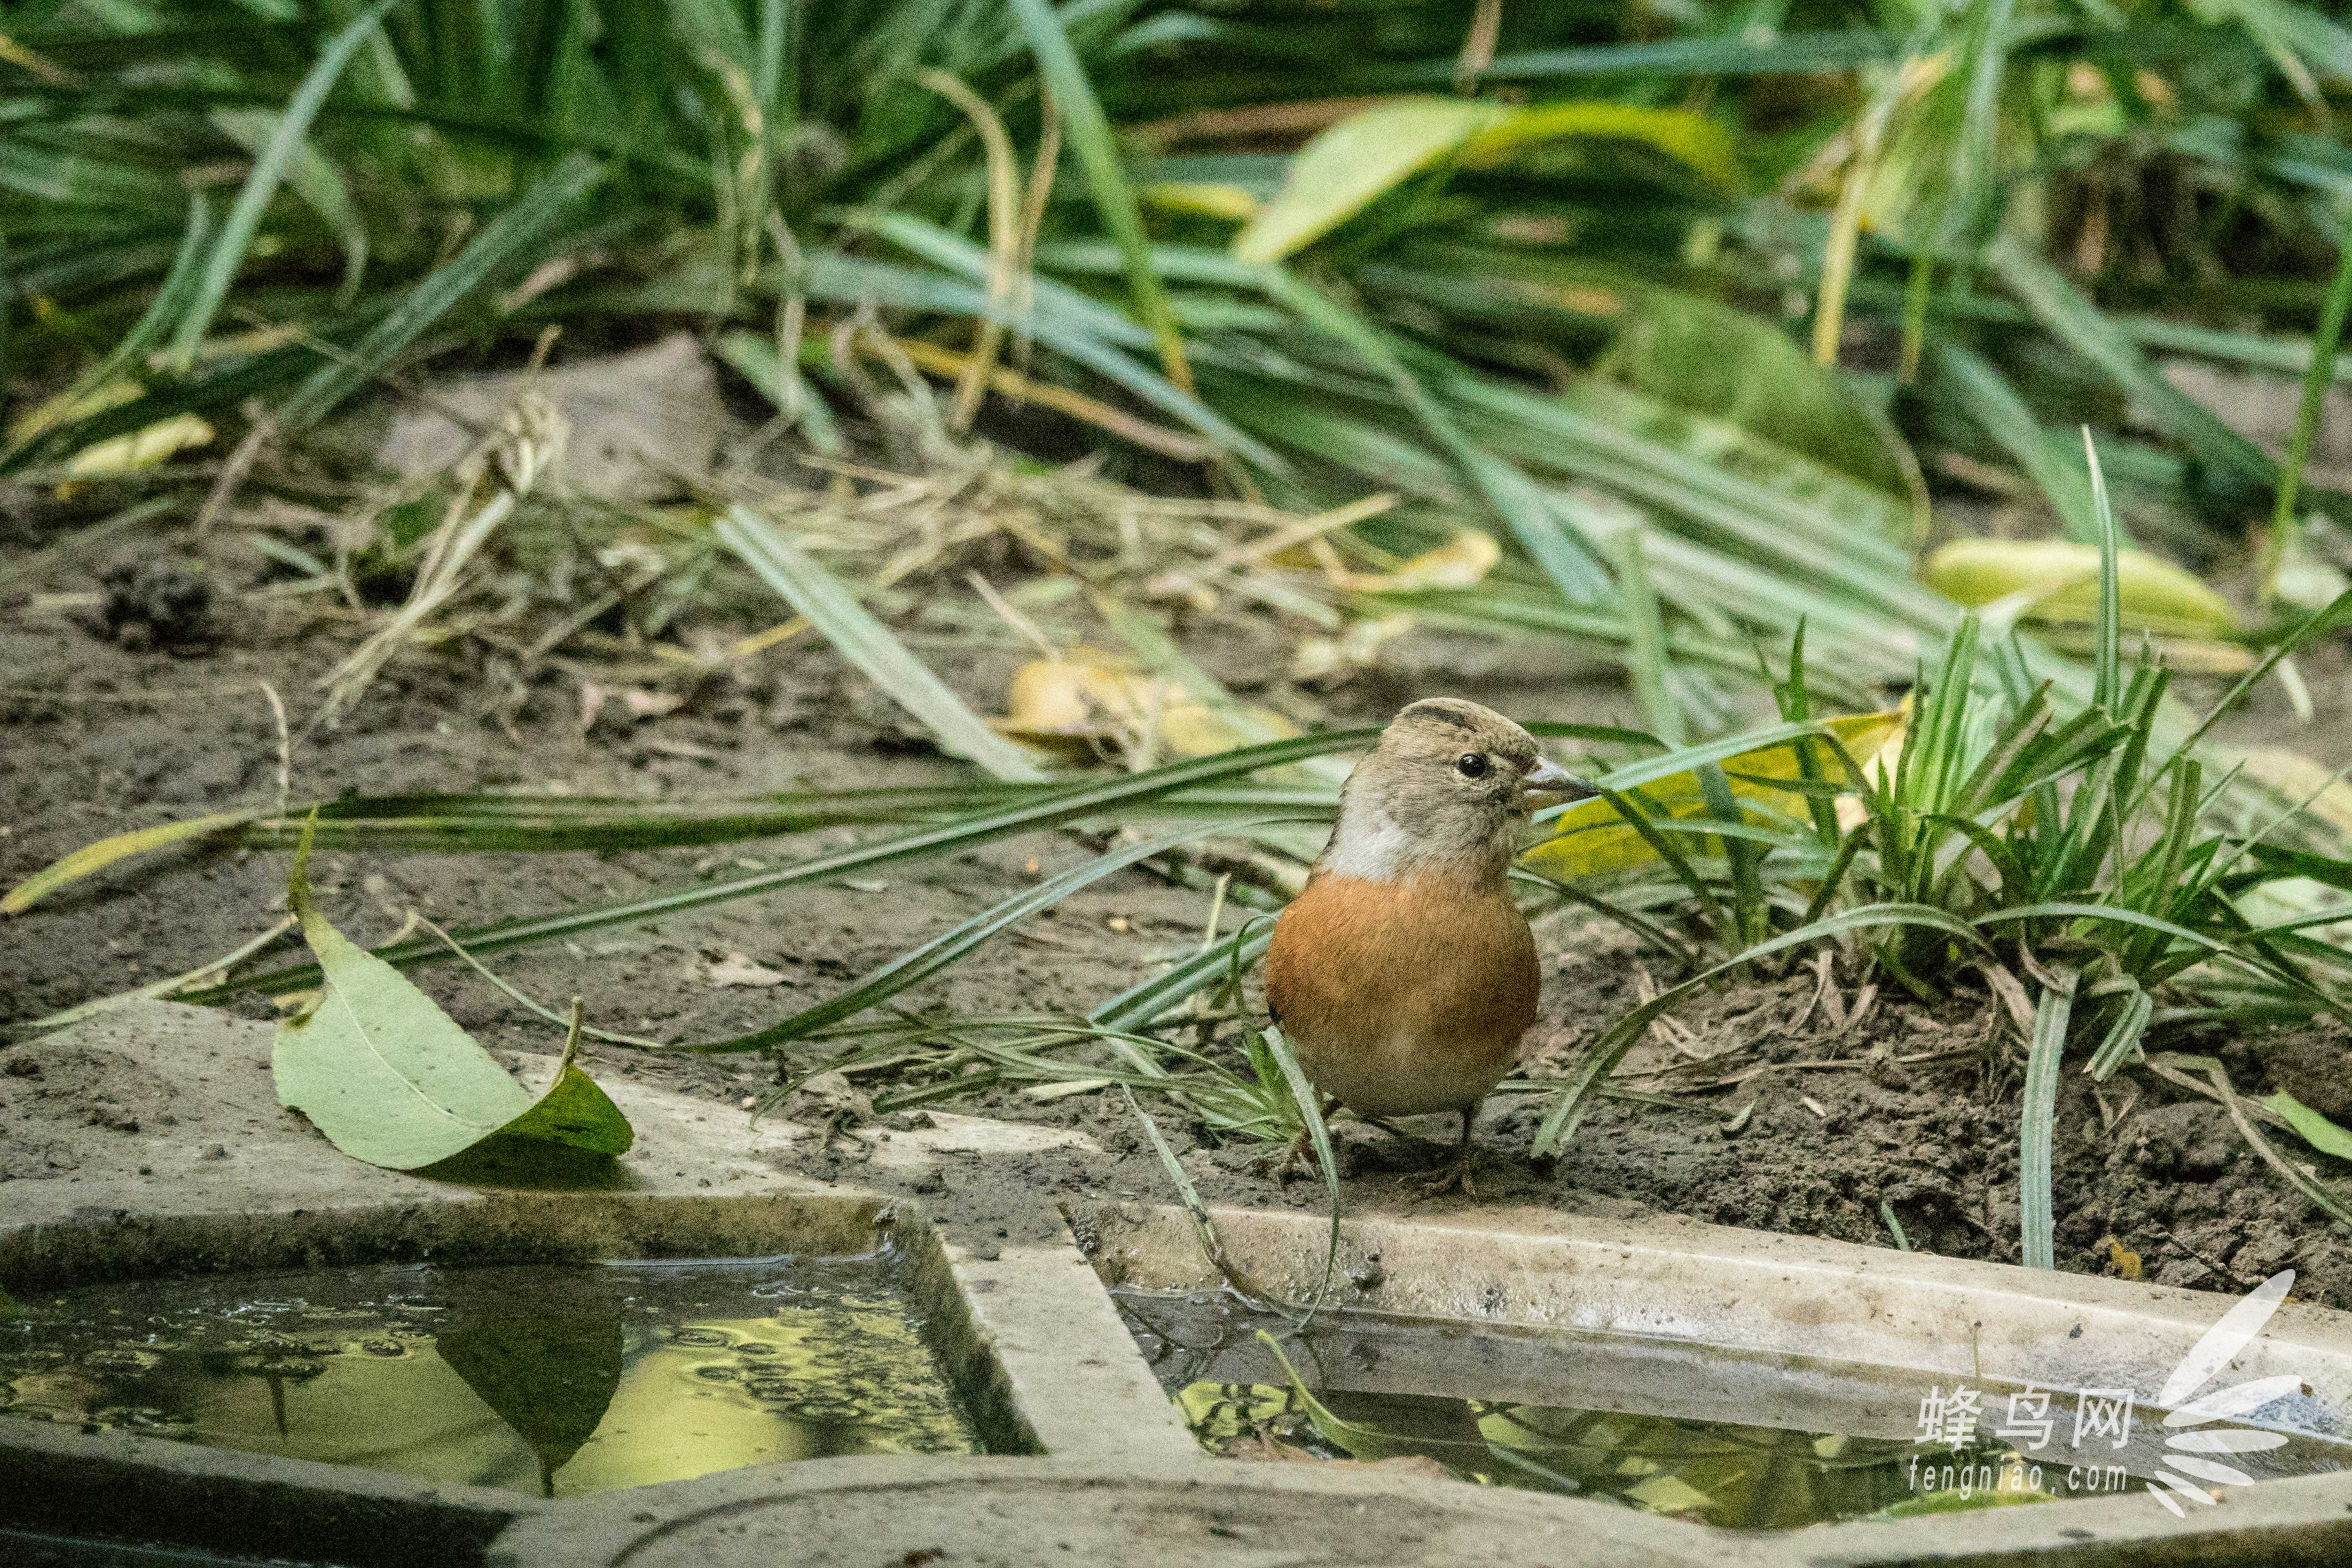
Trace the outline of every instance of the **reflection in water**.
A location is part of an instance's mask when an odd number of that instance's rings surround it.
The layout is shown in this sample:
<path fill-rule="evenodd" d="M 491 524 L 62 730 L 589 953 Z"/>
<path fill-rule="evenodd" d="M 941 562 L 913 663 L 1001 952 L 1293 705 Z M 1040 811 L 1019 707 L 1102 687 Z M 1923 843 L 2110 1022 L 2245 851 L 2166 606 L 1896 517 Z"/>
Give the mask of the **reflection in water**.
<path fill-rule="evenodd" d="M 1997 1430 L 2009 1385 L 1980 1388 L 1984 1420 L 1965 1449 L 1919 1438 L 1925 1373 L 1563 1329 L 1519 1333 L 1342 1310 L 1320 1314 L 1306 1333 L 1226 1294 L 1188 1295 L 1114 1291 L 1136 1339 L 1202 1444 L 1214 1454 L 1248 1458 L 1411 1460 L 1469 1480 L 1584 1496 L 1729 1529 L 1778 1529 L 1880 1514 L 1936 1512 L 2126 1490 L 2136 1494 L 2168 1457 L 2161 1412 L 2146 1412 L 2128 1447 L 2073 1450 L 2059 1433 L 2040 1450 L 2014 1448 Z M 2321 1428 L 2281 1434 L 2277 1446 L 2228 1455 L 2257 1479 L 2343 1469 L 2352 1450 Z M 1307 1388 L 1299 1388 L 1256 1337 L 1261 1328 L 1278 1337 Z"/>
<path fill-rule="evenodd" d="M 977 1452 L 972 1426 L 954 1401 L 887 1256 L 848 1259 L 454 1268 L 406 1266 L 135 1282 L 26 1300 L 24 1318 L 0 1322 L 0 1412 L 556 1496 L 677 1479 L 747 1465 L 844 1454 Z"/>
<path fill-rule="evenodd" d="M 1908 1461 L 1922 1450 L 1904 1442 L 1721 1422 L 1412 1394 L 1319 1392 L 1320 1415 L 1289 1386 L 1199 1382 L 1182 1387 L 1177 1399 L 1195 1434 L 1213 1453 L 1250 1458 L 1270 1455 L 1377 1460 L 1417 1455 L 1465 1479 L 1614 1500 L 1654 1513 L 1733 1528 L 1782 1528 L 1864 1516 L 1914 1499 Z"/>

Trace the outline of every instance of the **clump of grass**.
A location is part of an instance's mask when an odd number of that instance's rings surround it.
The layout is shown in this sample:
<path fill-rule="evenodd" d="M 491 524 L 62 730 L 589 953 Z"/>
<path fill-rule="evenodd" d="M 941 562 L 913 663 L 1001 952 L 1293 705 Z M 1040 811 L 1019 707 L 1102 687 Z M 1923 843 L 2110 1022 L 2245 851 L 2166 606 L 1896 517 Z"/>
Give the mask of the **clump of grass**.
<path fill-rule="evenodd" d="M 1857 701 L 1950 637 L 1953 609 L 1910 581 L 1930 474 L 2008 472 L 2012 493 L 2089 538 L 2085 472 L 2051 428 L 2061 407 L 2109 423 L 2128 534 L 2203 561 L 2273 513 L 2278 549 L 2327 556 L 2337 534 L 2298 520 L 2343 511 L 2169 388 L 2150 353 L 2336 374 L 2327 266 L 2343 225 L 2313 193 L 2339 179 L 2326 105 L 2352 68 L 2352 33 L 2288 0 L 2211 18 L 2172 3 L 2094 28 L 2009 26 L 1990 0 L 1936 15 L 1907 34 L 1803 25 L 1760 39 L 1719 5 L 1664 23 L 1529 12 L 1490 38 L 1470 5 L 1339 5 L 1312 17 L 1250 0 L 1205 21 L 1179 6 L 1084 16 L 910 0 L 614 12 L 589 35 L 520 4 L 424 0 L 258 16 L 215 0 L 144 0 L 95 9 L 45 0 L 13 12 L 0 100 L 15 130 L 0 211 L 8 265 L 12 419 L 0 470 L 173 499 L 182 513 L 235 524 L 238 485 L 320 497 L 303 453 L 353 397 L 446 363 L 515 362 L 553 325 L 577 353 L 682 318 L 828 462 L 878 440 L 922 481 L 966 482 L 973 412 L 1041 410 L 1108 447 L 1112 478 L 1312 515 L 1381 490 L 1404 502 L 1357 542 L 1394 558 L 1471 522 L 1507 547 L 1493 592 L 1409 591 L 1416 613 L 1498 636 L 1540 630 L 1639 662 L 1668 647 L 1695 735 L 1733 727 L 1753 658 L 1808 623 L 1818 689 Z M 509 641 L 526 652 L 614 593 L 652 637 L 711 584 L 709 532 L 633 520 L 656 559 Z M 236 444 L 231 484 L 208 462 L 65 471 L 103 443 L 187 417 Z M 342 595 L 340 563 L 281 541 L 290 589 Z M 1307 142 L 1340 121 L 1365 157 L 1317 156 Z M 1788 95 L 1790 70 L 1842 74 L 1843 89 Z M 2127 402 L 2151 409 L 2158 435 L 2120 427 Z M 2321 329 L 2308 346 L 2236 328 Z M 461 635 L 495 645 L 501 627 L 475 616 Z M 1400 607 L 1324 601 L 1334 619 Z M 1733 916 L 1758 935 L 1750 883 Z M 846 539 L 860 517 L 809 519 Z"/>
<path fill-rule="evenodd" d="M 2169 673 L 2145 655 L 2127 668 L 2122 656 L 2116 531 L 2094 450 L 2089 458 L 2104 562 L 2091 704 L 2063 720 L 2016 636 L 1988 655 L 1975 616 L 1963 619 L 1932 677 L 1923 672 L 1900 742 L 1860 766 L 1844 758 L 1838 783 L 1804 797 L 1846 809 L 1814 815 L 1815 848 L 1835 852 L 1798 926 L 1730 952 L 1611 1026 L 1549 1110 L 1535 1146 L 1553 1152 L 1572 1135 L 1590 1100 L 1650 1023 L 1720 977 L 1821 944 L 1869 936 L 1850 956 L 1925 1000 L 1935 1001 L 1976 971 L 2031 976 L 2035 994 L 2020 1123 L 2023 1253 L 2029 1265 L 2052 1268 L 2051 1144 L 2060 1066 L 2070 1055 L 2098 1079 L 2143 1057 L 2146 1036 L 2163 1016 L 2207 1023 L 2325 1014 L 2352 1022 L 2352 958 L 2302 933 L 2312 925 L 2343 919 L 2352 907 L 2259 925 L 2240 906 L 2269 884 L 2299 876 L 2352 887 L 2352 862 L 2269 845 L 2294 809 L 2245 830 L 2220 825 L 2198 742 L 2272 665 L 2352 615 L 2352 594 L 2304 618 L 2189 733 L 2167 739 L 2164 703 Z M 1709 880 L 1685 858 L 1677 865 L 1693 889 L 1683 913 L 1696 925 L 1737 869 L 1725 867 Z M 1793 655 L 1786 707 L 1804 710 L 1801 647 Z M 1754 835 L 1776 846 L 1802 833 L 1785 820 Z M 1675 828 L 1696 837 L 1733 824 L 1701 816 Z M 1985 697 L 1977 676 L 1985 663 L 1999 676 L 1998 696 Z"/>

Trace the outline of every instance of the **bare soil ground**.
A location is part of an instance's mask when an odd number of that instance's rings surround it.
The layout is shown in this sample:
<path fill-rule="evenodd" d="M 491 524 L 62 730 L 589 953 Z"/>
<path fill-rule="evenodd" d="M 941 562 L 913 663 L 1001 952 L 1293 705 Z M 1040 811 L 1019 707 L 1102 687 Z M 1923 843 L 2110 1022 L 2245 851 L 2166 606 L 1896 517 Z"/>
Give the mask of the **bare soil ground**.
<path fill-rule="evenodd" d="M 1923 1250 L 2017 1260 L 2016 1131 L 2021 1052 L 1981 993 L 1927 1007 L 1806 968 L 1713 994 L 1633 1059 L 1704 1110 L 1605 1100 L 1560 1159 L 1531 1163 L 1534 1103 L 1488 1102 L 1480 1197 L 1604 1212 L 1676 1211 L 1711 1221 L 1892 1246 L 1882 1202 Z M 299 715 L 356 635 L 349 626 L 232 599 L 199 639 L 173 651 L 168 560 L 131 542 L 147 574 L 0 549 L 0 882 L 106 835 L 273 796 L 279 745 L 265 681 Z M 577 681 L 551 670 L 492 705 L 480 672 L 457 657 L 416 654 L 399 661 L 341 727 L 303 738 L 293 756 L 293 797 L 504 786 L 667 797 L 950 780 L 957 773 L 824 645 L 793 640 L 661 718 L 583 729 Z M 607 1027 L 687 1041 L 754 1030 L 1090 849 L 1054 833 L 897 868 L 877 882 L 814 887 L 499 958 L 509 982 L 557 1007 L 576 990 Z M 2289 1265 L 2308 1298 L 2352 1307 L 2352 1234 L 2316 1216 L 2235 1137 L 2221 1109 L 2137 1072 L 2099 1089 L 2070 1071 L 2061 1099 L 2055 1172 L 2059 1267 L 2235 1292 Z M 285 855 L 196 852 L 135 862 L 75 886 L 0 927 L 0 1019 L 22 1020 L 205 963 L 268 927 L 284 909 Z M 845 829 L 816 840 L 616 855 L 321 855 L 313 873 L 328 914 L 358 941 L 383 940 L 415 910 L 460 924 L 673 887 L 848 841 Z M 1084 1010 L 1198 943 L 1208 900 L 1134 870 L 1106 880 L 952 970 L 914 1001 L 975 1013 Z M 1523 716 L 1623 721 L 1631 710 L 1613 682 L 1536 644 L 1509 648 L 1415 634 L 1381 671 L 1315 697 L 1267 679 L 1281 658 L 1226 627 L 1191 651 L 1253 698 L 1332 721 L 1379 719 L 1415 696 L 1458 692 Z M 954 1224 L 1020 1235 L 1051 1224 L 1051 1203 L 1067 1195 L 1167 1198 L 1164 1176 L 1124 1108 L 1098 1094 L 1044 1105 L 1002 1089 L 957 1100 L 952 1110 L 1083 1128 L 1104 1152 L 1066 1148 L 923 1177 L 925 1199 Z M 0 1050 L 0 1179 L 47 1177 L 56 1127 L 171 1125 L 178 1087 L 25 1046 Z M 1641 958 L 1618 932 L 1552 919 L 1540 924 L 1547 987 L 1525 1067 L 1551 1077 L 1639 995 Z M 2341 1031 L 2316 1026 L 2164 1043 L 2221 1056 L 2243 1091 L 2280 1088 L 2352 1121 L 2352 1054 Z M 735 1104 L 774 1079 L 781 1064 L 754 1057 L 656 1057 L 591 1044 L 587 1065 Z M 1319 1205 L 1319 1184 L 1276 1184 L 1244 1149 L 1213 1147 L 1164 1107 L 1160 1123 L 1213 1203 Z M 1402 1182 L 1436 1152 L 1343 1122 L 1341 1162 L 1349 1203 L 1448 1208 L 1472 1200 L 1415 1198 Z M 492 1049 L 551 1051 L 552 1031 L 484 983 L 448 964 L 415 977 Z M 1024 649 L 1011 638 L 928 650 L 975 708 L 994 709 Z M 2333 766 L 2351 759 L 2340 667 L 2315 677 L 2322 721 L 2281 737 Z M 888 1117 L 805 1162 L 819 1175 L 889 1186 L 865 1158 Z M 771 986 L 718 984 L 712 968 L 737 953 L 785 977 Z M 2278 731 L 2265 692 L 2242 732 L 2250 740 Z M 112 594 L 117 615 L 57 597 Z"/>

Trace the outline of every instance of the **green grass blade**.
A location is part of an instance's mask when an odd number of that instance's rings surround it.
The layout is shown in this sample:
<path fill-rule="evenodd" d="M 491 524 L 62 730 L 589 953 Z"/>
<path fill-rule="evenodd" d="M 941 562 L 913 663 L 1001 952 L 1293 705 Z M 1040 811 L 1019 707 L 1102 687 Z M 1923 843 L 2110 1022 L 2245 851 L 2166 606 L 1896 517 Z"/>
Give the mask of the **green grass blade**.
<path fill-rule="evenodd" d="M 2095 636 L 2094 705 L 2113 713 L 2121 690 L 2120 660 L 2121 594 L 2118 582 L 2117 531 L 2094 438 L 2088 424 L 2081 430 L 2090 478 L 2100 557 L 2100 591 Z"/>
<path fill-rule="evenodd" d="M 1818 721 L 1809 721 L 1778 724 L 1673 750 L 1611 771 L 1593 782 L 1606 788 L 1622 792 L 1713 763 L 1717 763 L 1747 752 L 1762 749 L 1806 737 L 1834 739 L 1833 733 Z"/>
<path fill-rule="evenodd" d="M 577 907 L 452 931 L 453 935 L 478 957 L 618 925 L 649 921 L 845 874 L 1118 812 L 1130 804 L 1328 753 L 1362 747 L 1378 738 L 1374 728 L 1321 733 L 1217 754 L 1106 780 L 1085 780 L 1002 808 L 722 883 L 698 884 L 615 903 Z M 316 966 L 300 964 L 181 995 L 183 1001 L 208 1005 L 250 990 L 276 995 L 317 984 Z M 432 939 L 414 939 L 375 950 L 375 956 L 402 968 L 447 960 L 448 949 Z"/>
<path fill-rule="evenodd" d="M 1307 1310 L 1309 1321 L 1327 1298 L 1335 1270 L 1341 1226 L 1341 1199 L 1335 1153 L 1321 1110 L 1320 1095 L 1304 1071 L 1286 1038 L 1277 1026 L 1269 1023 L 1262 1035 L 1267 1049 L 1278 1064 L 1318 1160 L 1329 1205 L 1329 1231 L 1323 1272 L 1315 1296 Z"/>
<path fill-rule="evenodd" d="M 1653 731 L 1672 747 L 1684 747 L 1689 741 L 1684 715 L 1670 686 L 1664 631 L 1657 598 L 1649 576 L 1644 548 L 1644 531 L 1637 525 L 1625 528 L 1613 541 L 1618 565 L 1619 596 L 1630 633 L 1628 671 L 1637 698 Z"/>
<path fill-rule="evenodd" d="M 1020 921 L 1127 867 L 1215 832 L 1234 830 L 1218 825 L 1202 825 L 1127 845 L 1019 892 L 889 962 L 845 992 L 754 1033 L 723 1041 L 667 1048 L 698 1054 L 729 1054 L 764 1048 L 807 1037 L 864 1011 L 934 975 Z"/>
<path fill-rule="evenodd" d="M 1156 339 L 1167 379 L 1189 394 L 1193 385 L 1181 336 L 1164 287 L 1156 269 L 1136 196 L 1126 178 L 1112 130 L 1062 22 L 1046 0 L 1009 0 L 1036 59 L 1043 82 L 1054 96 L 1070 142 L 1085 172 L 1097 213 L 1122 253 L 1129 283 L 1139 315 Z"/>
<path fill-rule="evenodd" d="M 829 408 L 796 365 L 785 364 L 773 341 L 743 330 L 725 333 L 714 346 L 718 356 L 740 374 L 781 412 L 794 414 L 795 422 L 813 447 L 823 455 L 842 456 L 848 450 Z"/>
<path fill-rule="evenodd" d="M 2011 27 L 2016 0 L 1972 0 L 1963 24 L 1963 68 L 1966 73 L 1966 91 L 1959 133 L 1949 148 L 1949 183 L 1934 242 L 1948 252 L 1955 241 L 1979 233 L 1986 191 L 1995 183 L 1999 164 L 2000 100 L 2011 39 Z"/>
<path fill-rule="evenodd" d="M 2002 280 L 2054 336 L 2097 366 L 2118 387 L 2146 409 L 2156 423 L 2214 468 L 2266 489 L 2276 472 L 2268 457 L 2156 372 L 2131 339 L 2057 269 L 2011 233 L 1994 240 L 1986 254 Z"/>
<path fill-rule="evenodd" d="M 739 503 L 713 525 L 717 538 L 810 623 L 846 658 L 929 730 L 946 751 L 978 763 L 995 778 L 1018 781 L 1041 780 L 1043 773 L 1018 746 L 991 730 L 844 586 L 770 521 Z"/>
<path fill-rule="evenodd" d="M 338 298 L 348 303 L 359 289 L 369 254 L 369 233 L 340 171 L 306 140 L 297 150 L 286 171 L 285 182 L 326 223 L 345 252 L 345 279 Z M 278 117 L 274 111 L 263 110 L 219 110 L 211 118 L 220 131 L 257 157 L 266 153 L 275 132 Z"/>
<path fill-rule="evenodd" d="M 2022 1262 L 2026 1268 L 2054 1269 L 2054 1226 L 2052 1189 L 2052 1160 L 2058 1075 L 2075 992 L 2076 977 L 2072 971 L 2053 971 L 2058 985 L 2043 988 L 2035 1014 L 2035 1026 L 2027 1061 L 2021 1123 L 2021 1217 Z"/>
<path fill-rule="evenodd" d="M 311 426 L 380 373 L 419 335 L 496 273 L 543 243 L 566 211 L 605 177 L 603 166 L 583 152 L 568 155 L 474 237 L 458 255 L 415 283 L 349 353 L 316 369 L 281 408 L 281 423 L 290 429 Z"/>
<path fill-rule="evenodd" d="M 1270 944 L 1274 930 L 1270 921 L 1255 921 L 1231 938 L 1212 946 L 1174 966 L 1171 971 L 1139 983 L 1091 1010 L 1088 1020 L 1102 1028 L 1131 1032 L 1150 1027 L 1195 994 L 1213 986 L 1226 975 L 1255 964 Z"/>
<path fill-rule="evenodd" d="M 2086 476 L 2059 453 L 2024 401 L 1989 362 L 1957 342 L 1939 341 L 1934 344 L 1931 357 L 1938 383 L 1968 416 L 2038 486 L 2058 513 L 2063 535 L 2075 542 L 2097 543 L 2099 531 Z"/>
<path fill-rule="evenodd" d="M 2139 1045 L 2153 1017 L 2154 999 L 2147 992 L 2135 984 L 2126 995 L 2124 1007 L 2085 1068 L 2095 1080 L 2104 1081 L 2118 1069 Z"/>
<path fill-rule="evenodd" d="M 211 204 L 200 194 L 191 200 L 188 221 L 180 246 L 163 279 L 135 324 L 104 357 L 76 377 L 70 392 L 57 400 L 59 406 L 68 406 L 81 396 L 110 382 L 152 347 L 186 309 L 197 284 L 213 230 Z M 47 432 L 37 429 L 5 452 L 12 458 Z M 5 358 L 0 358 L 0 373 L 5 370 Z"/>
<path fill-rule="evenodd" d="M 2271 533 L 2264 546 L 2259 588 L 2265 605 L 2275 601 L 2279 569 L 2293 557 L 2293 544 L 2299 533 L 2302 520 L 2294 508 L 2300 484 L 2336 366 L 2336 354 L 2348 312 L 2352 312 L 2352 219 L 2348 219 L 2338 239 L 2338 265 L 2323 307 L 2305 374 L 2297 416 L 2278 476 Z"/>
<path fill-rule="evenodd" d="M 1604 604 L 1611 595 L 1607 579 L 1579 540 L 1574 542 L 1539 489 L 1517 468 L 1475 444 L 1375 326 L 1333 302 L 1318 289 L 1277 267 L 1266 268 L 1268 290 L 1318 330 L 1348 346 L 1387 382 L 1398 398 L 1446 452 L 1472 487 L 1571 605 Z"/>
<path fill-rule="evenodd" d="M 355 52 L 397 0 L 378 0 L 331 39 L 287 105 L 269 141 L 253 166 L 212 247 L 188 309 L 180 320 L 169 351 L 171 363 L 184 374 L 192 364 L 251 247 L 263 216 L 294 158 L 306 144 L 312 121 Z"/>
<path fill-rule="evenodd" d="M 1899 58 L 1903 41 L 1895 33 L 1867 28 L 1791 32 L 1759 40 L 1748 31 L 1634 43 L 1598 45 L 1501 55 L 1478 71 L 1480 79 L 1542 81 L 1597 76 L 1733 76 L 1841 72 L 1869 62 Z M 1447 87 L 1459 78 L 1459 60 L 1450 58 L 1398 68 L 1375 79 L 1401 85 Z"/>
<path fill-rule="evenodd" d="M 1232 1279 L 1224 1261 L 1224 1251 L 1208 1210 L 1196 1186 L 1151 1117 L 1139 1103 L 1129 1086 L 1123 1083 L 1118 1086 L 1125 1103 L 1142 1126 L 1158 1159 L 1177 1192 L 1181 1203 L 1192 1223 L 1204 1255 Z"/>

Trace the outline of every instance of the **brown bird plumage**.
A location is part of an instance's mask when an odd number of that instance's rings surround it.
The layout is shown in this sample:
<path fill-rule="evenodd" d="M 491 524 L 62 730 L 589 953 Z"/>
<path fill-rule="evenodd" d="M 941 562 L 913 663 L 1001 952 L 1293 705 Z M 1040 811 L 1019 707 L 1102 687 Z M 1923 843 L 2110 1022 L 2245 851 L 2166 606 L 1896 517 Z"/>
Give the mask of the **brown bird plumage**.
<path fill-rule="evenodd" d="M 1343 786 L 1338 824 L 1304 890 L 1279 916 L 1265 964 L 1268 1007 L 1318 1089 L 1368 1118 L 1461 1110 L 1464 1156 L 1478 1101 L 1510 1070 L 1519 1040 L 1535 1019 L 1540 974 L 1532 934 L 1508 894 L 1507 878 L 1528 807 L 1539 799 L 1588 796 L 1591 788 L 1540 757 L 1529 733 L 1497 712 L 1459 699 L 1429 699 L 1402 710 Z"/>

